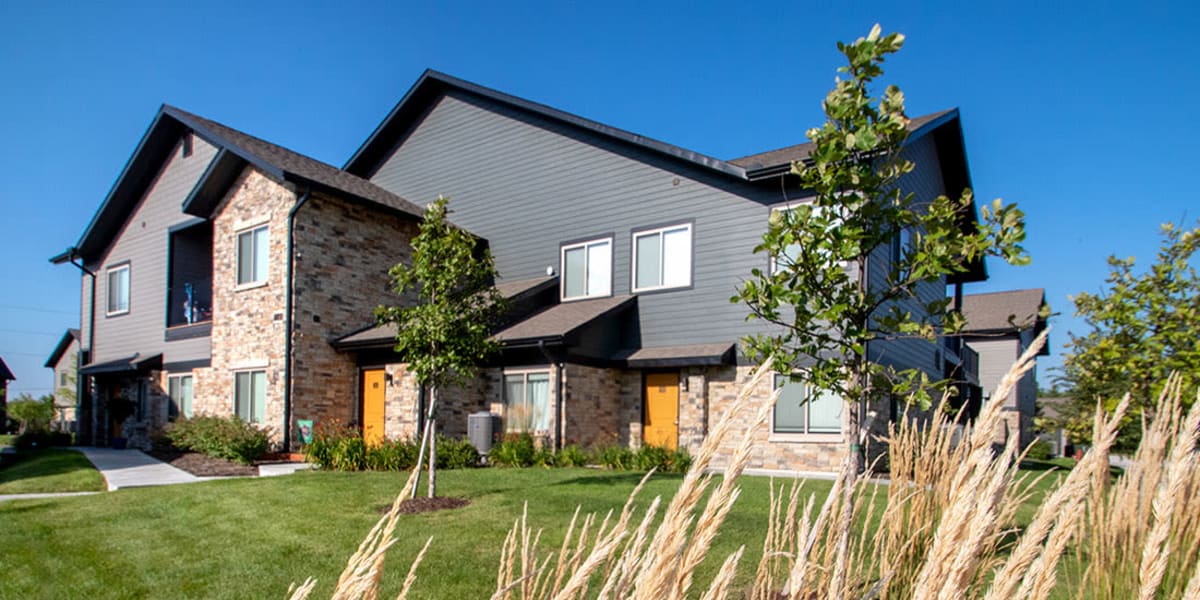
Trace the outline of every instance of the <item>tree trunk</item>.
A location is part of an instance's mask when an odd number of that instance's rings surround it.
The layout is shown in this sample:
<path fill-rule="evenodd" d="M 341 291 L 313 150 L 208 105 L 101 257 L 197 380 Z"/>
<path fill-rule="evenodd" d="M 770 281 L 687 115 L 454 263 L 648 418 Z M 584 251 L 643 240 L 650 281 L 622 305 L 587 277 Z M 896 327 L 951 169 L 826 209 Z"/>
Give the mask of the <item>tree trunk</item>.
<path fill-rule="evenodd" d="M 424 430 L 422 436 L 418 459 L 416 466 L 417 472 L 417 479 L 411 492 L 410 498 L 415 498 L 419 486 L 420 472 L 424 461 L 427 444 L 431 442 L 432 437 L 431 432 L 434 422 L 435 407 L 437 395 L 437 390 L 436 386 L 431 386 Z M 434 463 L 430 462 L 430 473 L 432 478 L 434 471 Z M 431 486 L 430 492 L 432 495 L 433 491 Z"/>
<path fill-rule="evenodd" d="M 430 424 L 429 449 L 428 495 L 429 499 L 436 497 L 436 465 L 437 461 L 436 438 L 436 421 L 431 419 Z"/>

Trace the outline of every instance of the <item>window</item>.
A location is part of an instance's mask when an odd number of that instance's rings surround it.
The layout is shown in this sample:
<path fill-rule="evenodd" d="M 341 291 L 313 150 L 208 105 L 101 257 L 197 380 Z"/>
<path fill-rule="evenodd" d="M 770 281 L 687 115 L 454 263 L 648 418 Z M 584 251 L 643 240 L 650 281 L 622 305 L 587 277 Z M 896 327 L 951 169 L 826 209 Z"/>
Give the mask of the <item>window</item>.
<path fill-rule="evenodd" d="M 106 315 L 110 316 L 128 313 L 130 297 L 130 264 L 124 264 L 119 266 L 108 268 L 107 273 L 107 310 Z"/>
<path fill-rule="evenodd" d="M 173 420 L 181 415 L 188 418 L 192 417 L 193 413 L 192 405 L 193 393 L 193 379 L 191 375 L 173 376 L 168 378 L 169 412 L 169 418 Z"/>
<path fill-rule="evenodd" d="M 265 225 L 241 232 L 237 235 L 237 284 L 242 285 L 260 283 L 266 281 L 268 270 L 268 227 Z"/>
<path fill-rule="evenodd" d="M 68 384 L 68 380 L 69 372 L 65 371 L 61 371 L 59 378 L 59 387 L 66 387 Z"/>
<path fill-rule="evenodd" d="M 262 423 L 264 419 L 266 399 L 266 372 L 261 371 L 247 371 L 235 373 L 235 414 L 243 420 L 249 423 Z"/>
<path fill-rule="evenodd" d="M 799 256 L 801 248 L 799 244 L 789 244 L 784 250 L 781 255 L 772 256 L 770 266 L 772 272 L 776 272 L 779 268 L 790 268 L 795 262 Z M 786 218 L 790 217 L 795 207 L 785 207 L 773 209 L 772 217 L 776 217 L 775 213 L 779 213 L 778 218 Z"/>
<path fill-rule="evenodd" d="M 907 279 L 908 275 L 906 271 L 900 269 L 899 265 L 904 256 L 912 251 L 913 247 L 913 242 L 912 229 L 903 226 L 892 239 L 892 263 L 895 276 L 900 280 Z"/>
<path fill-rule="evenodd" d="M 524 432 L 548 432 L 550 428 L 550 374 L 547 370 L 542 372 L 506 373 L 504 379 L 505 425 L 507 431 Z"/>
<path fill-rule="evenodd" d="M 633 260 L 635 267 L 633 277 L 633 291 L 642 291 L 680 287 L 685 287 L 691 284 L 692 259 L 692 224 L 685 224 L 648 231 L 633 233 Z"/>
<path fill-rule="evenodd" d="M 782 389 L 774 409 L 772 432 L 776 433 L 797 434 L 835 434 L 841 432 L 842 415 L 845 405 L 844 400 L 838 395 L 823 391 L 814 396 L 812 388 L 804 383 L 790 380 L 787 376 L 775 375 L 774 389 Z"/>
<path fill-rule="evenodd" d="M 612 238 L 608 238 L 564 246 L 562 250 L 562 299 L 571 299 L 611 295 L 612 247 Z"/>

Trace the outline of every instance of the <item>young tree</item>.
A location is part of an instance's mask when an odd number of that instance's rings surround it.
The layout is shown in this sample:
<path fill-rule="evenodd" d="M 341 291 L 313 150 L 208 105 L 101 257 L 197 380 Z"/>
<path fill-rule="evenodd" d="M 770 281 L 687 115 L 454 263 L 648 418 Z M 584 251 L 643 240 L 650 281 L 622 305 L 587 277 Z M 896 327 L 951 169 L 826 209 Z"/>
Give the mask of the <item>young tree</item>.
<path fill-rule="evenodd" d="M 427 445 L 432 455 L 436 442 L 435 409 L 439 393 L 449 386 L 465 383 L 477 375 L 477 365 L 497 349 L 497 344 L 489 338 L 491 327 L 503 309 L 503 300 L 493 286 L 497 274 L 491 252 L 472 234 L 448 222 L 448 198 L 440 197 L 427 207 L 418 234 L 412 241 L 413 251 L 411 265 L 397 264 L 390 271 L 395 291 L 403 300 L 400 306 L 376 308 L 378 323 L 395 323 L 398 330 L 395 349 L 420 384 L 429 388 L 426 419 L 417 469 L 421 467 Z M 429 490 L 430 497 L 436 495 L 435 461 L 431 456 Z"/>
<path fill-rule="evenodd" d="M 24 392 L 16 399 L 8 402 L 8 416 L 20 422 L 20 433 L 30 433 L 47 432 L 55 414 L 53 395 L 46 395 L 36 399 Z"/>
<path fill-rule="evenodd" d="M 962 327 L 961 316 L 948 310 L 950 299 L 939 298 L 914 314 L 902 309 L 901 300 L 920 302 L 916 288 L 929 282 L 944 285 L 944 277 L 965 271 L 970 262 L 997 255 L 1016 265 L 1029 262 L 1021 244 L 1025 236 L 1022 211 L 997 200 L 982 209 L 983 222 L 968 223 L 973 198 L 969 189 L 959 197 L 918 198 L 903 191 L 902 180 L 915 166 L 900 154 L 908 134 L 903 95 L 896 86 L 888 86 L 880 98 L 872 98 L 869 87 L 882 72 L 885 57 L 900 50 L 905 37 L 897 33 L 883 35 L 877 24 L 866 38 L 837 46 L 849 62 L 823 102 L 827 123 L 806 133 L 814 147 L 808 161 L 793 163 L 792 172 L 812 197 L 788 210 L 774 211 L 757 252 L 769 254 L 775 267 L 769 271 L 755 269 L 732 300 L 744 302 L 752 311 L 747 319 L 761 319 L 778 326 L 777 333 L 751 336 L 743 341 L 750 358 L 772 362 L 777 372 L 844 397 L 849 411 L 848 450 L 858 454 L 860 441 L 859 405 L 871 395 L 873 386 L 888 385 L 888 389 L 924 389 L 924 373 L 897 373 L 868 359 L 868 343 L 883 338 L 917 337 L 933 341 Z M 868 260 L 878 248 L 890 246 L 897 238 L 910 240 L 889 267 L 887 281 L 867 281 Z"/>
<path fill-rule="evenodd" d="M 1132 405 L 1116 444 L 1119 450 L 1135 449 L 1140 437 L 1141 416 L 1154 417 L 1150 412 L 1170 372 L 1180 372 L 1184 390 L 1195 390 L 1200 383 L 1200 279 L 1197 275 L 1194 258 L 1200 248 L 1200 221 L 1195 230 L 1183 230 L 1171 224 L 1162 225 L 1163 239 L 1156 262 L 1142 273 L 1135 273 L 1135 258 L 1108 257 L 1110 270 L 1105 289 L 1097 294 L 1081 293 L 1073 298 L 1077 316 L 1082 317 L 1090 329 L 1084 336 L 1072 335 L 1063 368 L 1063 382 L 1071 386 L 1071 402 L 1065 407 L 1063 423 L 1077 441 L 1090 441 L 1092 417 L 1098 399 L 1110 410 L 1127 391 L 1132 397 Z M 1185 393 L 1185 401 L 1195 397 Z"/>

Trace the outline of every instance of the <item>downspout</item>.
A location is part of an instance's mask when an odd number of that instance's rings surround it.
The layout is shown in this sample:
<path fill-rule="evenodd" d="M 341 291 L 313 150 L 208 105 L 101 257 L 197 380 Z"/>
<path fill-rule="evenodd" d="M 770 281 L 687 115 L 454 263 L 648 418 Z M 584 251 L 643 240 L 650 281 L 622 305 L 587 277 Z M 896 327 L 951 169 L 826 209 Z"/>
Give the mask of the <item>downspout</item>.
<path fill-rule="evenodd" d="M 91 276 L 88 324 L 88 333 L 87 350 L 82 350 L 76 354 L 76 394 L 75 405 L 77 422 L 76 426 L 78 434 L 78 417 L 85 392 L 90 386 L 84 385 L 88 377 L 79 375 L 83 365 L 89 361 L 93 351 L 94 337 L 96 286 L 96 274 L 85 266 L 82 262 L 76 262 L 76 249 L 72 248 L 69 263 L 81 271 L 81 276 Z M 94 404 L 89 411 L 90 423 L 89 441 L 94 445 L 95 439 L 96 412 Z"/>
<path fill-rule="evenodd" d="M 306 203 L 310 197 L 311 188 L 306 187 L 298 200 L 288 212 L 287 248 L 288 256 L 286 276 L 285 310 L 284 314 L 285 326 L 285 347 L 283 417 L 283 452 L 290 452 L 291 419 L 293 346 L 292 341 L 294 281 L 293 283 L 294 266 L 296 259 L 294 251 L 294 225 L 296 214 Z"/>
<path fill-rule="evenodd" d="M 556 362 L 554 358 L 546 348 L 545 340 L 538 340 L 538 349 L 547 359 L 550 364 L 557 367 L 557 371 L 555 377 L 555 394 L 556 400 L 554 445 L 556 450 L 563 448 L 563 438 L 565 434 L 564 427 L 565 420 L 563 415 L 565 410 L 565 400 L 563 396 L 563 379 L 565 375 L 564 363 Z"/>

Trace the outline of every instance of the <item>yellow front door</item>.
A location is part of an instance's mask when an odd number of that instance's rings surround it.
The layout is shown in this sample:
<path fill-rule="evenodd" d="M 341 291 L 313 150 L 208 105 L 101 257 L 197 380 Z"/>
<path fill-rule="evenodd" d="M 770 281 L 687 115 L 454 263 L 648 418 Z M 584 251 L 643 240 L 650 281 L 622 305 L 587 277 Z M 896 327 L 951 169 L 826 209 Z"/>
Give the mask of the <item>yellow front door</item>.
<path fill-rule="evenodd" d="M 653 373 L 645 375 L 645 409 L 643 433 L 643 443 L 648 445 L 673 449 L 677 448 L 678 429 L 679 377 L 677 373 Z"/>
<path fill-rule="evenodd" d="M 362 424 L 364 441 L 369 445 L 375 445 L 380 443 L 384 440 L 385 412 L 385 371 L 381 369 L 363 370 L 362 383 Z"/>

